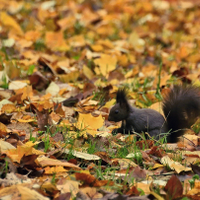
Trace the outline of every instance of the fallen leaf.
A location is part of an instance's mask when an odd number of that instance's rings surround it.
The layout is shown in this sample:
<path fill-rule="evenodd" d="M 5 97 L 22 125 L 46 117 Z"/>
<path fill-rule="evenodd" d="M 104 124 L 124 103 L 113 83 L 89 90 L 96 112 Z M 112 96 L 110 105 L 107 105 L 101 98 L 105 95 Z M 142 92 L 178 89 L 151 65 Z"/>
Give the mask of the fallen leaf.
<path fill-rule="evenodd" d="M 172 160 L 167 156 L 165 156 L 161 158 L 161 162 L 164 166 L 168 166 L 172 169 L 176 171 L 178 174 L 183 171 L 188 172 L 186 171 L 191 171 L 191 168 L 190 167 L 186 167 L 182 165 L 178 162 L 176 162 Z"/>
<path fill-rule="evenodd" d="M 5 12 L 3 11 L 1 11 L 0 14 L 1 21 L 3 25 L 9 28 L 11 27 L 13 30 L 14 31 L 16 31 L 16 33 L 22 36 L 23 36 L 24 33 L 23 32 L 20 26 L 13 17 L 12 17 Z"/>
<path fill-rule="evenodd" d="M 169 198 L 174 199 L 175 199 L 182 196 L 183 194 L 183 189 L 182 185 L 180 181 L 177 177 L 178 176 L 173 175 L 172 176 L 168 181 L 165 187 L 165 190 L 169 196 Z"/>
<path fill-rule="evenodd" d="M 45 197 L 34 190 L 33 189 L 29 189 L 29 188 L 18 185 L 17 184 L 17 189 L 18 189 L 21 196 L 21 199 L 24 200 L 31 200 L 29 199 L 35 200 L 39 200 L 37 199 L 43 200 L 47 200 L 50 198 Z"/>
<path fill-rule="evenodd" d="M 73 164 L 66 161 L 64 162 L 60 161 L 56 159 L 54 159 L 48 158 L 44 156 L 41 156 L 37 158 L 37 162 L 43 167 L 50 166 L 62 166 L 76 169 L 80 169 L 81 168 Z"/>
<path fill-rule="evenodd" d="M 117 61 L 116 57 L 109 55 L 103 54 L 102 53 L 101 58 L 95 59 L 94 62 L 97 66 L 98 65 L 101 72 L 103 76 L 108 77 L 108 73 L 112 71 L 116 68 Z"/>

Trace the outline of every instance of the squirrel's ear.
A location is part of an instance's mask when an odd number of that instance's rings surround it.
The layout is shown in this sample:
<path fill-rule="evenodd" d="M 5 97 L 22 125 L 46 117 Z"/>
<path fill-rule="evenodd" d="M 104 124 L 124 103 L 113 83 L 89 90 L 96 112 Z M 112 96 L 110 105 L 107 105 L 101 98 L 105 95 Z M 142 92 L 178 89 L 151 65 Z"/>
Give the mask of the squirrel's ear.
<path fill-rule="evenodd" d="M 117 93 L 116 98 L 117 103 L 119 103 L 121 107 L 125 107 L 128 108 L 129 106 L 127 98 L 127 91 L 124 87 L 123 89 L 119 89 Z"/>
<path fill-rule="evenodd" d="M 116 99 L 117 103 L 121 103 L 126 101 L 127 99 L 127 92 L 125 88 L 121 88 L 123 89 L 119 89 L 117 92 Z"/>

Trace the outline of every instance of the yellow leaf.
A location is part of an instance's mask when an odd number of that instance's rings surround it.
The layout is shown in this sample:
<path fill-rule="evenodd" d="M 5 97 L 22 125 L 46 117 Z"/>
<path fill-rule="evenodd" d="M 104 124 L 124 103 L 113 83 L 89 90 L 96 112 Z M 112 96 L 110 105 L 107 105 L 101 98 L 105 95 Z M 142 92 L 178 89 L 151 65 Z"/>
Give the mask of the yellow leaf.
<path fill-rule="evenodd" d="M 32 148 L 32 154 L 40 155 L 44 155 L 45 153 L 45 152 L 38 150 L 34 148 Z"/>
<path fill-rule="evenodd" d="M 105 47 L 110 49 L 114 48 L 114 46 L 112 42 L 110 40 L 106 39 L 107 40 L 100 40 L 99 39 L 98 44 L 100 44 Z"/>
<path fill-rule="evenodd" d="M 3 10 L 1 13 L 0 11 L 0 16 L 1 22 L 3 25 L 9 27 L 7 28 L 11 28 L 15 30 L 16 34 L 23 36 L 22 35 L 24 34 L 21 28 L 14 18 L 13 18 L 5 12 Z"/>
<path fill-rule="evenodd" d="M 85 114 L 79 113 L 79 116 L 77 124 L 78 128 L 82 129 L 86 129 L 84 128 L 89 129 L 87 128 L 97 130 L 99 128 L 103 126 L 104 121 L 101 115 L 100 115 L 97 117 L 92 116 L 91 113 L 87 114 Z"/>
<path fill-rule="evenodd" d="M 17 121 L 25 123 L 27 123 L 35 121 L 35 119 L 17 119 Z"/>
<path fill-rule="evenodd" d="M 80 72 L 78 71 L 72 71 L 74 72 L 70 72 L 69 74 L 58 75 L 58 76 L 62 82 L 66 83 L 71 82 L 72 82 L 76 81 L 80 74 Z"/>
<path fill-rule="evenodd" d="M 105 82 L 101 81 L 101 79 L 97 79 L 94 83 L 96 87 L 97 86 L 105 87 L 106 85 L 105 81 L 103 81 Z"/>
<path fill-rule="evenodd" d="M 37 199 L 43 200 L 47 200 L 50 198 L 45 197 L 39 193 L 34 190 L 30 189 L 26 187 L 20 186 L 18 184 L 17 189 L 18 189 L 20 194 L 21 194 L 21 200 L 31 200 L 29 199 L 34 200 L 39 200 Z"/>
<path fill-rule="evenodd" d="M 89 129 L 88 127 L 87 132 L 88 133 L 93 136 L 95 136 L 99 133 L 98 132 L 97 130 Z"/>
<path fill-rule="evenodd" d="M 129 59 L 131 63 L 136 63 L 136 59 L 134 55 L 129 55 Z"/>
<path fill-rule="evenodd" d="M 119 80 L 117 79 L 112 79 L 112 80 L 108 82 L 112 85 L 117 85 L 119 82 Z"/>
<path fill-rule="evenodd" d="M 32 147 L 40 143 L 41 142 L 37 142 L 29 141 L 25 143 L 24 146 L 28 147 Z"/>
<path fill-rule="evenodd" d="M 106 105 L 105 103 L 104 107 L 109 108 L 115 104 L 116 100 L 115 99 L 111 99 L 113 100 L 106 102 Z"/>
<path fill-rule="evenodd" d="M 107 77 L 109 72 L 113 71 L 116 67 L 117 62 L 117 58 L 114 56 L 109 55 L 105 54 L 103 54 L 100 56 L 102 57 L 94 60 L 95 64 L 99 66 L 100 70 L 103 75 L 103 76 Z"/>
<path fill-rule="evenodd" d="M 198 87 L 200 87 L 200 81 L 199 80 L 195 80 L 193 84 L 194 85 Z"/>
<path fill-rule="evenodd" d="M 131 33 L 129 38 L 129 42 L 135 50 L 136 51 L 142 53 L 144 51 L 145 47 L 145 41 L 138 36 L 137 31 L 136 33 L 135 31 Z"/>
<path fill-rule="evenodd" d="M 181 164 L 178 162 L 174 161 L 167 156 L 165 156 L 161 158 L 161 163 L 165 166 L 167 165 L 168 166 L 173 170 L 175 170 L 178 174 L 183 171 L 187 172 L 190 171 L 191 171 L 191 167 L 186 167 Z"/>
<path fill-rule="evenodd" d="M 21 101 L 22 100 L 23 100 L 27 98 L 32 98 L 33 95 L 32 86 L 26 85 L 28 86 L 18 89 L 16 89 L 15 92 L 17 94 L 21 94 L 22 93 Z"/>
<path fill-rule="evenodd" d="M 163 115 L 164 115 L 162 109 L 162 103 L 161 102 L 157 102 L 153 104 L 149 107 L 149 108 L 153 109 L 159 112 Z"/>
<path fill-rule="evenodd" d="M 152 169 L 163 168 L 164 166 L 158 163 L 155 163 L 153 167 L 152 168 Z"/>
<path fill-rule="evenodd" d="M 122 65 L 124 67 L 128 65 L 128 59 L 127 55 L 123 54 L 119 56 L 118 57 L 119 65 Z"/>
<path fill-rule="evenodd" d="M 100 69 L 98 68 L 100 67 L 95 67 L 94 70 L 96 75 L 100 75 L 101 73 Z"/>
<path fill-rule="evenodd" d="M 138 182 L 137 184 L 137 188 L 141 188 L 142 190 L 142 192 L 143 190 L 145 194 L 149 194 L 151 192 L 149 188 L 150 188 L 150 184 L 142 183 L 143 182 Z"/>
<path fill-rule="evenodd" d="M 63 166 L 56 166 L 54 167 L 46 167 L 45 170 L 45 174 L 55 174 L 56 172 L 56 174 L 65 172 L 66 173 L 67 172 L 66 168 L 65 170 Z"/>
<path fill-rule="evenodd" d="M 78 35 L 71 37 L 68 41 L 70 45 L 70 46 L 75 47 L 81 47 L 85 46 L 85 43 L 86 45 L 85 39 L 83 35 Z"/>
<path fill-rule="evenodd" d="M 16 162 L 20 163 L 21 158 L 25 155 L 31 155 L 32 153 L 32 147 L 28 147 L 23 145 L 24 146 L 17 146 L 17 149 L 11 149 L 4 152 L 9 158 L 12 158 L 10 159 L 14 162 Z"/>
<path fill-rule="evenodd" d="M 9 157 L 10 157 L 13 162 L 18 162 L 19 164 L 21 159 L 24 155 L 26 156 L 34 154 L 39 155 L 44 155 L 45 153 L 41 151 L 34 149 L 32 146 L 37 144 L 39 142 L 33 143 L 30 141 L 28 142 L 24 145 L 20 146 L 16 146 L 18 147 L 15 149 L 10 149 L 6 151 L 4 151 L 5 154 Z"/>
<path fill-rule="evenodd" d="M 96 57 L 100 57 L 102 55 L 100 53 L 94 52 L 89 51 L 91 50 L 86 50 L 86 55 L 87 59 L 91 59 Z"/>
<path fill-rule="evenodd" d="M 91 45 L 92 50 L 98 52 L 102 51 L 103 49 L 102 45 L 101 45 L 95 44 L 97 45 Z"/>
<path fill-rule="evenodd" d="M 85 65 L 83 67 L 83 72 L 85 76 L 89 79 L 92 79 L 94 76 L 93 72 Z"/>

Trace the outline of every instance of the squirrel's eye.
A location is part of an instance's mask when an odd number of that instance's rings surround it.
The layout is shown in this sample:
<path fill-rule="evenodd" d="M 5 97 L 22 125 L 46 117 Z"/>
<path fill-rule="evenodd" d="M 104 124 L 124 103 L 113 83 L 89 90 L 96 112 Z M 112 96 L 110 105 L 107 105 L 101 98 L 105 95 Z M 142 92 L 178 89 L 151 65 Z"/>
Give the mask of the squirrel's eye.
<path fill-rule="evenodd" d="M 117 110 L 115 110 L 115 114 L 118 114 L 120 112 Z"/>

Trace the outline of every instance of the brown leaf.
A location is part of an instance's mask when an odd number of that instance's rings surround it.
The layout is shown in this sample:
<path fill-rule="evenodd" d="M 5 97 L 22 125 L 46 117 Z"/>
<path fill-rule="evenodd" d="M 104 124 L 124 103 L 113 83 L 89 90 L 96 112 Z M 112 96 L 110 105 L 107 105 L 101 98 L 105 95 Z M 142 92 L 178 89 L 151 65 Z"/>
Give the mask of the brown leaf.
<path fill-rule="evenodd" d="M 55 142 L 63 141 L 64 139 L 63 134 L 59 133 L 57 133 L 51 138 L 53 138 Z"/>
<path fill-rule="evenodd" d="M 112 161 L 110 157 L 107 152 L 96 152 L 95 155 L 99 156 L 103 161 L 109 164 L 112 164 Z M 98 148 L 97 147 L 97 149 L 98 149 Z"/>
<path fill-rule="evenodd" d="M 9 113 L 4 113 L 0 114 L 0 122 L 2 122 L 4 124 L 9 124 L 10 122 L 10 120 L 13 114 L 11 113 L 7 114 Z"/>
<path fill-rule="evenodd" d="M 103 195 L 97 191 L 97 189 L 93 187 L 83 187 L 85 188 L 81 188 L 79 192 L 80 193 L 81 193 L 85 194 L 87 198 L 94 199 L 99 199 L 103 197 Z M 78 193 L 77 195 L 79 195 Z"/>
<path fill-rule="evenodd" d="M 79 102 L 81 99 L 82 101 L 83 95 L 84 94 L 81 93 L 77 94 L 77 95 L 73 97 L 69 97 L 69 98 L 63 101 L 63 105 L 67 107 L 71 107 L 75 106 L 75 104 Z"/>
<path fill-rule="evenodd" d="M 32 127 L 29 123 L 20 122 L 16 122 L 18 123 L 14 123 L 7 125 L 7 129 L 8 128 L 14 131 L 15 130 L 16 132 L 16 130 L 23 133 L 21 134 L 23 135 L 24 131 L 27 133 L 31 132 L 29 131 L 34 129 Z"/>
<path fill-rule="evenodd" d="M 54 199 L 55 200 L 70 200 L 71 198 L 71 194 L 69 191 L 68 193 L 64 193 L 59 195 L 59 196 Z"/>
<path fill-rule="evenodd" d="M 38 126 L 39 130 L 43 131 L 47 131 L 46 130 L 49 124 L 49 111 L 48 109 L 44 109 L 42 110 L 44 111 L 40 112 L 36 109 L 35 111 L 37 116 Z"/>
<path fill-rule="evenodd" d="M 100 151 L 102 151 L 102 153 L 107 149 L 108 149 L 110 145 L 110 140 L 109 142 L 108 138 L 97 135 L 96 137 L 91 136 L 93 135 L 87 134 L 88 136 L 88 138 L 93 146 L 94 144 L 97 150 L 98 149 Z M 106 155 L 106 157 L 109 155 L 104 154 L 105 157 Z"/>
<path fill-rule="evenodd" d="M 164 188 L 167 193 L 169 197 L 169 199 L 175 199 L 182 196 L 183 194 L 183 187 L 180 181 L 177 177 L 178 176 L 173 175 L 172 176 L 168 181 L 165 187 L 166 188 Z"/>
<path fill-rule="evenodd" d="M 162 158 L 165 154 L 164 150 L 156 146 L 153 146 L 149 152 L 148 153 L 149 155 L 153 155 L 161 158 L 161 156 Z"/>
<path fill-rule="evenodd" d="M 138 180 L 139 179 L 145 179 L 146 177 L 146 171 L 142 169 L 138 166 L 136 167 L 130 172 L 129 177 L 130 178 L 134 178 Z"/>
<path fill-rule="evenodd" d="M 92 95 L 92 93 L 96 90 L 96 86 L 92 83 L 88 82 L 84 84 L 83 93 L 84 98 L 88 97 L 88 96 Z"/>
<path fill-rule="evenodd" d="M 48 79 L 42 75 L 39 71 L 34 72 L 32 75 L 29 76 L 30 85 L 31 84 L 33 88 L 34 89 L 40 90 L 38 91 L 44 90 L 46 89 L 49 83 Z"/>
<path fill-rule="evenodd" d="M 189 73 L 189 69 L 185 67 L 181 67 L 181 68 L 175 71 L 174 71 L 172 75 L 176 77 L 180 78 L 184 81 L 188 79 L 186 77 Z M 188 80 L 189 82 L 188 83 L 192 82 L 189 80 Z"/>
<path fill-rule="evenodd" d="M 23 155 L 23 156 L 20 161 L 20 166 L 23 167 L 30 169 L 34 169 L 34 168 L 38 167 L 38 166 L 35 161 L 37 159 L 38 155 L 33 154 L 31 155 Z"/>
<path fill-rule="evenodd" d="M 109 74 L 108 81 L 110 81 L 114 79 L 116 79 L 120 81 L 124 80 L 124 75 L 118 70 L 113 70 L 115 71 L 111 71 Z"/>
<path fill-rule="evenodd" d="M 137 147 L 140 147 L 138 148 L 143 149 L 145 146 L 146 149 L 150 148 L 154 145 L 154 141 L 150 140 L 140 140 L 142 141 L 137 141 L 136 143 Z"/>
<path fill-rule="evenodd" d="M 113 185 L 113 182 L 109 180 L 100 180 L 96 179 L 93 175 L 84 173 L 75 173 L 76 180 L 79 180 L 83 182 L 83 185 L 81 186 L 88 186 L 99 187 L 107 185 L 109 182 L 109 185 Z"/>
<path fill-rule="evenodd" d="M 95 183 L 96 179 L 93 175 L 88 174 L 84 173 L 75 173 L 76 180 L 83 181 L 85 186 L 91 186 Z"/>
<path fill-rule="evenodd" d="M 121 194 L 117 193 L 109 193 L 107 191 L 102 199 L 103 200 L 128 200 L 128 196 L 126 195 Z M 137 196 L 138 200 L 139 200 L 139 199 Z"/>
<path fill-rule="evenodd" d="M 139 196 L 140 194 L 140 193 L 135 186 L 132 186 L 130 190 L 127 192 L 126 191 L 126 195 Z"/>

